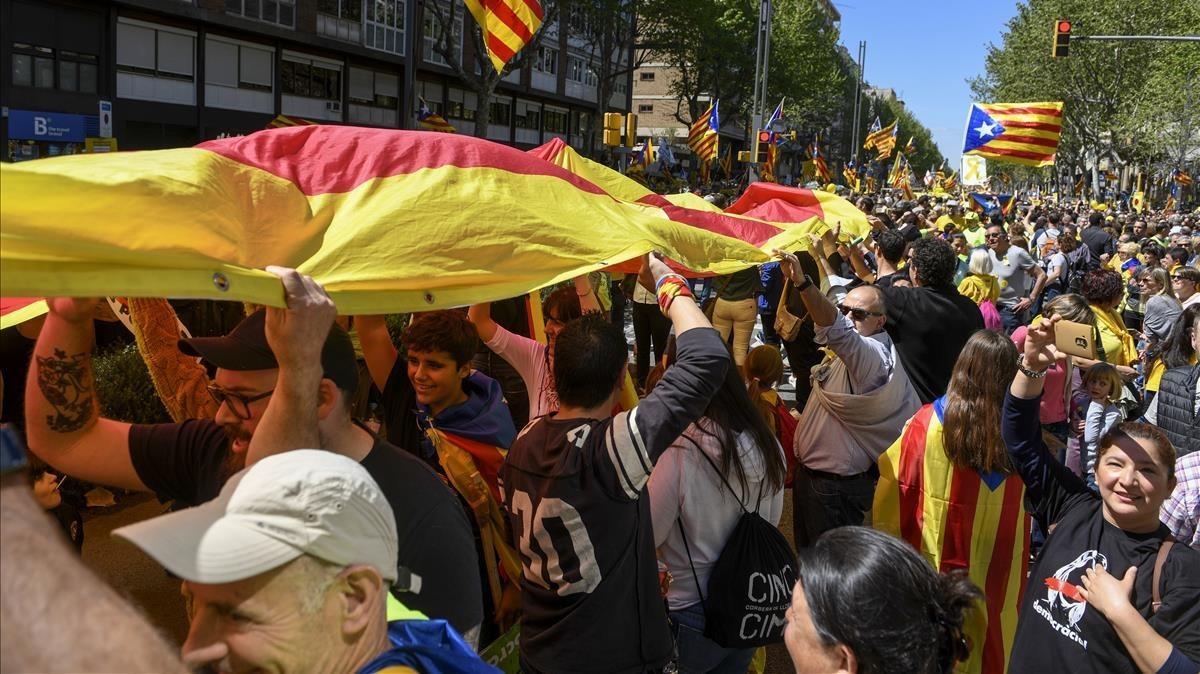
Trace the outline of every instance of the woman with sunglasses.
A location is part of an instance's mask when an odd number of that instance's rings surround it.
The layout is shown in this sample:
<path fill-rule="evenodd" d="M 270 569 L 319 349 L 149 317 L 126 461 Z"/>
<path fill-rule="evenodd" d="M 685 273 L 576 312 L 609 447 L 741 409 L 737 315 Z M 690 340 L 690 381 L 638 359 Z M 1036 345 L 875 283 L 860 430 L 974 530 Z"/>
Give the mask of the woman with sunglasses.
<path fill-rule="evenodd" d="M 1170 539 L 1169 530 L 1159 521 L 1161 506 L 1176 486 L 1174 446 L 1160 430 L 1148 424 L 1124 422 L 1101 439 L 1094 471 L 1099 494 L 1090 490 L 1079 477 L 1048 457 L 1037 420 L 1046 370 L 1062 356 L 1055 347 L 1055 317 L 1030 327 L 1022 358 L 1003 404 L 1002 434 L 1012 463 L 1022 481 L 1036 517 L 1055 527 L 1030 573 L 1023 597 L 1009 674 L 1032 672 L 1124 672 L 1195 673 L 1200 656 L 1200 553 Z"/>
<path fill-rule="evenodd" d="M 1189 267 L 1181 267 L 1174 270 L 1171 277 L 1172 288 L 1176 297 L 1180 302 L 1182 307 L 1186 308 L 1200 303 L 1200 270 Z"/>

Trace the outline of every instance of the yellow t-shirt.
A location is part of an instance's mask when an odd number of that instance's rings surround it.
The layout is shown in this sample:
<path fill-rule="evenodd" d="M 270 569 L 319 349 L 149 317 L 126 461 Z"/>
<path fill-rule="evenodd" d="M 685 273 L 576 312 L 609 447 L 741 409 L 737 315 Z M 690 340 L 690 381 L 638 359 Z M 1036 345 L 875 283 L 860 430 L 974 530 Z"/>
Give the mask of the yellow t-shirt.
<path fill-rule="evenodd" d="M 1166 371 L 1165 363 L 1160 358 L 1156 358 L 1153 363 L 1146 378 L 1146 383 L 1145 387 L 1146 391 L 1159 391 L 1161 380 Z M 1198 361 L 1195 353 L 1190 360 L 1190 365 L 1196 365 Z"/>
<path fill-rule="evenodd" d="M 979 247 L 984 245 L 986 241 L 986 230 L 982 225 L 972 229 L 966 226 L 962 231 L 969 245 L 973 248 Z"/>

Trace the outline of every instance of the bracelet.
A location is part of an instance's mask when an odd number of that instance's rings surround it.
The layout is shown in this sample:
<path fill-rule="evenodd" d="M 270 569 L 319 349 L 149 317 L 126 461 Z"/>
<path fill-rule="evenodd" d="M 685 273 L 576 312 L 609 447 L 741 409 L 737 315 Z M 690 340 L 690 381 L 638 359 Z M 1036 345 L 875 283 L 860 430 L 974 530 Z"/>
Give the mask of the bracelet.
<path fill-rule="evenodd" d="M 676 298 L 681 297 L 695 298 L 684 277 L 676 275 L 672 275 L 659 280 L 656 296 L 660 309 L 664 316 L 668 316 L 670 308 Z"/>
<path fill-rule="evenodd" d="M 665 275 L 656 281 L 655 286 L 656 293 L 663 285 L 666 282 L 670 279 L 676 280 L 686 285 L 687 281 L 682 275 L 675 273 L 671 273 Z"/>
<path fill-rule="evenodd" d="M 1023 359 L 1023 355 L 1019 355 L 1017 360 L 1018 370 L 1027 377 L 1033 379 L 1041 379 L 1045 377 L 1049 369 L 1045 370 L 1037 371 L 1031 369 L 1026 366 Z"/>

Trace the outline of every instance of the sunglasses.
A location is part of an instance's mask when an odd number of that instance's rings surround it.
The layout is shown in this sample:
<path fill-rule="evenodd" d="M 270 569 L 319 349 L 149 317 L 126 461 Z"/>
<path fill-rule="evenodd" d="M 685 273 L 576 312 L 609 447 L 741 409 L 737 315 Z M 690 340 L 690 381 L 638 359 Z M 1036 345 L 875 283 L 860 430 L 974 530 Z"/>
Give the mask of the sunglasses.
<path fill-rule="evenodd" d="M 1008 235 L 1004 233 L 987 233 L 984 238 L 991 239 L 1001 239 L 1008 238 Z"/>
<path fill-rule="evenodd" d="M 250 404 L 273 395 L 273 390 L 249 397 L 226 390 L 214 384 L 207 387 L 208 393 L 218 405 L 227 404 L 230 410 L 240 419 L 248 421 L 251 417 Z"/>
<path fill-rule="evenodd" d="M 883 315 L 882 313 L 874 312 L 865 309 L 854 307 L 850 307 L 840 304 L 836 307 L 842 314 L 851 316 L 853 320 L 863 321 L 870 317 L 878 317 Z"/>

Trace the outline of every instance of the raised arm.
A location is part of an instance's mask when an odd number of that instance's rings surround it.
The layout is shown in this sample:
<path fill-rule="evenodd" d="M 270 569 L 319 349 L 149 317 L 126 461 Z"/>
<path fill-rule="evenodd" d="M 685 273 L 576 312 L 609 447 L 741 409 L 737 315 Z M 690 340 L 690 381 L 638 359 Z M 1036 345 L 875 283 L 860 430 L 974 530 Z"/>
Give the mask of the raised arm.
<path fill-rule="evenodd" d="M 383 315 L 361 315 L 354 317 L 354 323 L 367 367 L 373 382 L 380 391 L 384 390 L 399 353 L 391 338 Z"/>
<path fill-rule="evenodd" d="M 825 296 L 815 282 L 810 284 L 800 292 L 801 298 L 813 321 L 816 326 L 827 327 L 834 323 L 838 314 L 837 309 Z M 773 253 L 781 257 L 780 268 L 786 282 L 792 283 L 794 287 L 798 288 L 804 283 L 805 279 L 797 257 L 793 254 L 776 248 Z"/>
<path fill-rule="evenodd" d="M 26 386 L 26 430 L 30 450 L 60 472 L 90 482 L 140 491 L 148 490 L 133 468 L 128 441 L 130 424 L 101 418 L 95 388 L 92 356 L 95 340 L 93 320 L 97 299 L 56 298 L 47 300 L 50 309 L 36 344 Z"/>
<path fill-rule="evenodd" d="M 855 274 L 858 278 L 867 283 L 874 283 L 876 279 L 876 274 L 871 270 L 867 264 L 860 248 L 858 245 L 854 245 L 840 244 L 839 249 L 850 261 Z"/>
<path fill-rule="evenodd" d="M 128 302 L 134 335 L 139 349 L 146 364 L 156 391 L 174 421 L 179 422 L 188 419 L 212 419 L 220 406 L 205 390 L 210 383 L 206 370 L 195 359 L 184 354 L 178 348 L 179 333 L 176 314 L 167 300 L 159 298 L 130 298 Z"/>
<path fill-rule="evenodd" d="M 603 309 L 600 303 L 597 291 L 592 286 L 588 274 L 584 274 L 574 278 L 573 282 L 580 304 L 581 312 L 585 314 L 600 311 Z"/>
<path fill-rule="evenodd" d="M 485 343 L 489 342 L 495 335 L 499 326 L 491 317 L 490 311 L 491 307 L 491 303 L 481 303 L 472 305 L 468 309 L 468 319 L 475 327 L 481 341 Z"/>
<path fill-rule="evenodd" d="M 311 278 L 292 269 L 269 266 L 266 270 L 279 276 L 285 290 L 286 308 L 266 307 L 265 333 L 268 344 L 279 365 L 279 373 L 275 388 L 267 407 L 255 429 L 247 454 L 247 466 L 268 456 L 296 449 L 322 447 L 318 429 L 318 407 L 323 404 L 335 404 L 321 395 L 323 370 L 321 363 L 321 353 L 337 314 L 336 307 L 323 288 Z"/>

